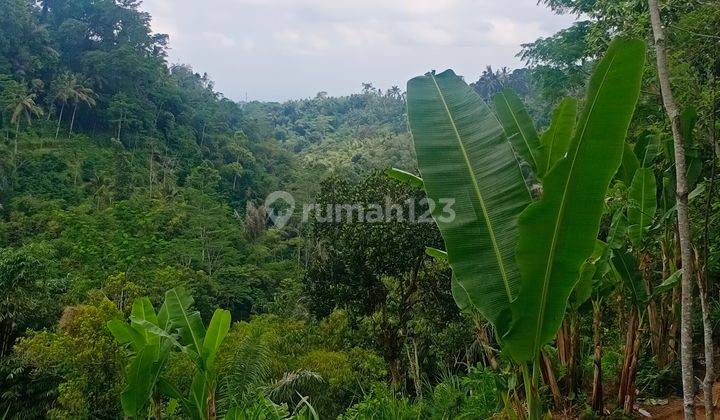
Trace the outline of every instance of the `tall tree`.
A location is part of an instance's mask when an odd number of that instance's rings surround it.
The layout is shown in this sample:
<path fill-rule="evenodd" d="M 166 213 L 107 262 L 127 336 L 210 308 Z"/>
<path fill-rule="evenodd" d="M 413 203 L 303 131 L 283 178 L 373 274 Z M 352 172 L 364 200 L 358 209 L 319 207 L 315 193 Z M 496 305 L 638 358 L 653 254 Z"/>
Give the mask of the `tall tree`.
<path fill-rule="evenodd" d="M 19 132 L 21 120 L 25 119 L 29 125 L 31 125 L 33 116 L 40 116 L 43 114 L 43 110 L 35 103 L 36 94 L 26 92 L 18 95 L 10 106 L 11 116 L 11 123 L 16 125 L 16 132 L 14 142 L 14 148 L 13 161 L 16 165 Z"/>
<path fill-rule="evenodd" d="M 70 99 L 71 98 L 75 82 L 74 76 L 71 73 L 67 72 L 60 75 L 54 84 L 54 94 L 53 101 L 56 103 L 60 103 L 61 107 L 57 123 L 55 138 L 57 140 L 64 111 L 64 109 Z"/>
<path fill-rule="evenodd" d="M 670 120 L 674 143 L 675 168 L 676 176 L 676 193 L 678 224 L 678 230 L 681 252 L 681 261 L 683 270 L 681 286 L 681 359 L 685 419 L 694 419 L 694 388 L 692 346 L 692 310 L 693 268 L 689 218 L 688 209 L 688 193 L 685 158 L 679 110 L 674 98 L 670 82 L 665 45 L 665 35 L 657 0 L 648 0 L 656 53 L 657 68 L 664 107 Z"/>
<path fill-rule="evenodd" d="M 91 107 L 95 106 L 96 103 L 94 98 L 95 94 L 91 88 L 87 86 L 88 82 L 82 75 L 71 75 L 66 86 L 69 101 L 73 104 L 73 110 L 69 134 L 71 137 L 73 129 L 77 110 L 79 103 L 84 103 Z"/>

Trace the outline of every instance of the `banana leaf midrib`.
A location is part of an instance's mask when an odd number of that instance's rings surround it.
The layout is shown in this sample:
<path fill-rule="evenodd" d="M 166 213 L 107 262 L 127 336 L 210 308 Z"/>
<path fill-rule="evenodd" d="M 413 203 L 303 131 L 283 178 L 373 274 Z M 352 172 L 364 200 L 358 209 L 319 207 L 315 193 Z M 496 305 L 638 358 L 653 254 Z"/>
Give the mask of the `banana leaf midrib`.
<path fill-rule="evenodd" d="M 500 95 L 507 106 L 509 113 L 512 117 L 518 129 L 518 134 L 522 137 L 523 141 L 528 149 L 528 152 L 533 160 L 533 162 L 528 162 L 537 168 L 538 162 L 532 147 L 530 145 L 524 131 L 522 129 L 520 123 L 517 118 L 516 114 L 513 110 L 504 92 L 500 91 Z"/>
<path fill-rule="evenodd" d="M 508 297 L 508 301 L 512 302 L 513 298 L 508 279 L 507 272 L 505 268 L 501 253 L 498 246 L 493 226 L 489 217 L 487 209 L 474 172 L 461 137 L 454 119 L 443 94 L 433 74 L 430 75 L 449 120 L 459 145 L 468 171 L 473 184 L 474 189 L 479 201 L 490 238 L 493 246 L 493 250 L 503 279 L 503 283 Z M 462 284 L 458 282 L 464 291 L 469 295 Z"/>
<path fill-rule="evenodd" d="M 553 231 L 550 253 L 547 259 L 543 281 L 541 304 L 538 319 L 536 326 L 534 340 L 537 343 L 540 337 L 545 314 L 545 308 L 547 304 L 547 298 L 550 274 L 551 274 L 555 255 L 560 222 L 563 217 L 567 201 L 567 190 L 574 173 L 574 169 L 578 153 L 585 135 L 586 130 L 590 120 L 589 116 L 592 114 L 606 80 L 615 60 L 615 56 L 613 56 L 608 65 L 587 113 L 587 117 L 582 128 L 577 137 L 578 143 L 574 150 L 567 178 L 564 185 L 560 208 L 557 214 Z"/>

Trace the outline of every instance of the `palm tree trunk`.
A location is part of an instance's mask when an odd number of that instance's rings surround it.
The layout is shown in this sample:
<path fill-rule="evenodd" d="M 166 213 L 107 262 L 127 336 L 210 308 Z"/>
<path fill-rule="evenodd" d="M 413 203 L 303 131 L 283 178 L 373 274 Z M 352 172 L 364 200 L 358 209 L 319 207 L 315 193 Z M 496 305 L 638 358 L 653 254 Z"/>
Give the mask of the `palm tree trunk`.
<path fill-rule="evenodd" d="M 13 161 L 14 163 L 16 156 L 17 158 L 17 138 L 20 137 L 20 120 L 19 117 L 17 123 L 15 123 L 15 153 L 13 156 Z"/>
<path fill-rule="evenodd" d="M 65 104 L 63 103 L 61 107 L 61 109 L 58 120 L 56 130 L 55 137 L 55 141 L 57 141 L 59 134 L 60 127 L 63 115 L 64 109 Z"/>
<path fill-rule="evenodd" d="M 14 144 L 13 165 L 15 171 L 16 169 L 17 160 L 18 146 L 18 141 L 20 124 L 20 120 L 19 117 L 16 123 L 16 133 L 14 139 Z"/>
<path fill-rule="evenodd" d="M 676 178 L 676 192 L 678 224 L 683 272 L 681 286 L 682 293 L 681 300 L 681 360 L 684 404 L 684 415 L 686 420 L 695 419 L 694 402 L 694 390 L 692 346 L 692 294 L 693 282 L 690 228 L 690 224 L 688 212 L 688 197 L 685 160 L 679 111 L 673 96 L 669 78 L 665 45 L 665 36 L 657 0 L 648 0 L 651 21 L 655 44 L 658 74 L 664 106 L 670 120 L 674 141 L 674 146 Z"/>
<path fill-rule="evenodd" d="M 122 111 L 121 110 L 120 118 L 118 122 L 117 138 L 120 143 L 121 141 L 121 134 L 122 124 L 124 116 L 124 112 Z"/>
<path fill-rule="evenodd" d="M 71 121 L 69 135 L 68 139 L 70 139 L 72 135 L 74 124 L 76 113 L 77 108 L 78 104 L 76 102 L 74 105 Z"/>

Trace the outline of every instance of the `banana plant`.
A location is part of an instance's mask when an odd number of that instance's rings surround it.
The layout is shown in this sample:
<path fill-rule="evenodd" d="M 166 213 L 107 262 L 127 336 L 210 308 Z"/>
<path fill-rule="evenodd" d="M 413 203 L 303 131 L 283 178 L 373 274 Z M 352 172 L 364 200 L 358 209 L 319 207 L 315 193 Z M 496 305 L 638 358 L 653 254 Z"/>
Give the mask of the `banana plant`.
<path fill-rule="evenodd" d="M 123 344 L 130 344 L 133 351 L 133 356 L 127 370 L 128 385 L 123 393 L 122 400 L 123 409 L 129 417 L 140 416 L 150 397 L 159 391 L 169 397 L 178 400 L 193 419 L 214 420 L 217 416 L 215 404 L 215 395 L 217 387 L 217 372 L 215 360 L 221 344 L 229 331 L 231 318 L 230 311 L 219 309 L 215 311 L 206 331 L 199 312 L 191 308 L 195 300 L 182 288 L 175 288 L 166 292 L 165 301 L 156 316 L 149 299 L 143 298 L 134 302 L 129 325 L 119 320 L 113 320 L 108 323 L 108 327 L 119 342 Z M 168 382 L 159 376 L 170 352 L 174 348 L 188 355 L 197 368 L 191 385 L 189 397 L 185 398 Z M 154 416 L 159 419 L 159 413 Z"/>
<path fill-rule="evenodd" d="M 618 392 L 618 400 L 620 405 L 626 412 L 630 412 L 633 406 L 635 390 L 634 386 L 637 369 L 640 343 L 640 329 L 642 325 L 649 296 L 635 257 L 630 253 L 624 250 L 616 250 L 612 258 L 612 262 L 618 276 L 621 280 L 625 290 L 625 295 L 629 296 L 630 312 L 626 334 L 625 355 L 620 377 L 620 382 Z"/>
<path fill-rule="evenodd" d="M 149 332 L 145 325 L 151 325 L 155 328 L 167 331 L 169 325 L 168 314 L 164 305 L 157 315 L 150 301 L 147 297 L 137 299 L 133 302 L 129 324 L 117 319 L 111 320 L 107 323 L 108 328 L 119 343 L 128 346 L 130 351 L 130 360 L 125 370 L 126 385 L 121 395 L 121 404 L 125 415 L 130 418 L 142 417 L 147 418 L 147 406 L 151 401 L 155 417 L 159 418 L 159 413 L 161 409 L 159 387 L 163 380 L 160 376 L 163 367 L 172 349 L 172 344 L 167 340 Z"/>
<path fill-rule="evenodd" d="M 215 404 L 215 395 L 217 387 L 217 372 L 215 360 L 219 349 L 230 328 L 231 316 L 229 311 L 221 309 L 216 309 L 206 331 L 199 312 L 191 308 L 195 301 L 183 288 L 175 288 L 166 292 L 165 303 L 172 328 L 178 332 L 178 340 L 173 343 L 182 351 L 189 355 L 197 369 L 191 385 L 190 394 L 186 405 L 190 407 L 194 418 L 205 420 L 214 420 L 217 416 Z"/>
<path fill-rule="evenodd" d="M 408 114 L 420 171 L 427 196 L 432 199 L 448 198 L 455 200 L 454 208 L 456 216 L 450 220 L 433 215 L 444 238 L 449 263 L 454 272 L 452 288 L 453 296 L 460 307 L 480 314 L 491 322 L 501 337 L 509 329 L 512 319 L 510 304 L 516 298 L 519 287 L 520 277 L 515 257 L 515 247 L 517 243 L 517 217 L 531 203 L 531 195 L 525 183 L 514 153 L 497 118 L 477 94 L 451 70 L 438 74 L 430 74 L 412 79 L 408 84 Z"/>
<path fill-rule="evenodd" d="M 455 200 L 456 217 L 451 220 L 440 218 L 439 209 L 433 213 L 444 239 L 449 263 L 453 270 L 453 294 L 459 307 L 480 313 L 494 325 L 501 345 L 524 370 L 530 418 L 540 418 L 538 371 L 540 349 L 553 338 L 562 321 L 570 294 L 579 279 L 581 266 L 594 251 L 606 190 L 622 159 L 625 136 L 638 98 L 646 46 L 639 40 L 618 39 L 612 43 L 590 80 L 587 98 L 566 152 L 543 174 L 543 196 L 534 203 L 522 175 L 515 152 L 537 170 L 539 159 L 533 154 L 534 140 L 528 142 L 528 149 L 514 150 L 498 120 L 478 95 L 450 70 L 439 74 L 431 73 L 410 80 L 408 84 L 408 115 L 419 167 L 426 193 L 430 199 L 450 198 Z M 526 125 L 515 134 L 513 147 L 524 132 L 531 132 Z M 507 108 L 517 115 L 517 108 L 511 98 Z M 536 154 L 547 153 L 543 147 L 535 147 Z"/>

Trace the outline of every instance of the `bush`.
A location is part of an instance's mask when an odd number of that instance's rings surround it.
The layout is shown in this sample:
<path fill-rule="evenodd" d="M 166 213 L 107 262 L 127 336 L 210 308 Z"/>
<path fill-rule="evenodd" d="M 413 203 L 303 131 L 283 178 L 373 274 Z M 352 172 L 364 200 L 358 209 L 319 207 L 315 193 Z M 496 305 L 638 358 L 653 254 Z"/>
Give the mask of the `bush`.
<path fill-rule="evenodd" d="M 472 368 L 467 376 L 460 377 L 452 376 L 435 386 L 432 394 L 428 399 L 424 407 L 424 413 L 429 418 L 466 418 L 470 419 L 477 418 L 488 418 L 499 409 L 499 396 L 497 388 L 497 376 L 489 370 Z"/>
<path fill-rule="evenodd" d="M 385 384 L 378 384 L 364 400 L 357 404 L 351 407 L 344 413 L 339 416 L 338 420 L 390 419 L 397 420 L 414 420 L 420 418 L 422 410 L 421 405 L 410 402 L 407 398 L 403 397 L 398 398 L 391 392 Z"/>
<path fill-rule="evenodd" d="M 56 404 L 48 413 L 49 418 L 121 418 L 119 398 L 122 388 L 122 369 L 124 365 L 124 353 L 105 326 L 108 320 L 123 317 L 111 302 L 101 295 L 94 295 L 89 298 L 89 303 L 66 308 L 60 320 L 57 331 L 45 330 L 31 333 L 28 337 L 20 339 L 15 347 L 16 356 L 21 363 L 30 369 L 34 378 L 62 378 L 58 387 Z"/>

